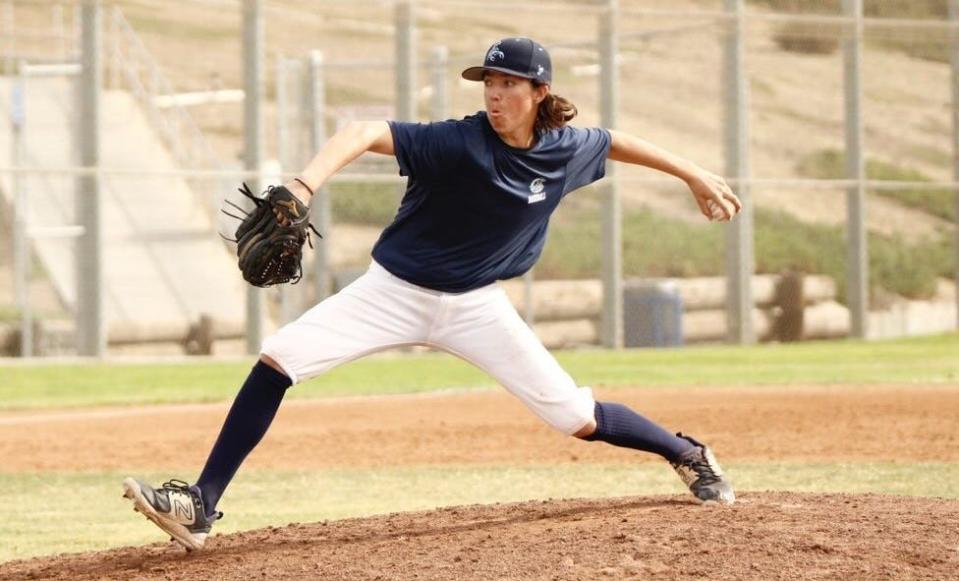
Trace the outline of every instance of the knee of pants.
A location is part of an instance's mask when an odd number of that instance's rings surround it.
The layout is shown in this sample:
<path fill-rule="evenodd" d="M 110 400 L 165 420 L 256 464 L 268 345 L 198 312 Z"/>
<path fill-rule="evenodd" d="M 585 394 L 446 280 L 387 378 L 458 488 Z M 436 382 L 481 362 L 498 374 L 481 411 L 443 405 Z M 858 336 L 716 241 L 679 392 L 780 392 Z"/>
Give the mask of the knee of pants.
<path fill-rule="evenodd" d="M 567 436 L 573 436 L 589 423 L 595 421 L 595 400 L 590 387 L 580 387 L 570 398 L 559 401 L 527 403 L 535 413 L 539 416 L 552 428 Z"/>
<path fill-rule="evenodd" d="M 263 340 L 260 351 L 261 356 L 266 356 L 273 360 L 290 379 L 293 385 L 299 384 L 300 378 L 293 368 L 290 360 L 288 342 L 279 337 L 277 332 Z"/>

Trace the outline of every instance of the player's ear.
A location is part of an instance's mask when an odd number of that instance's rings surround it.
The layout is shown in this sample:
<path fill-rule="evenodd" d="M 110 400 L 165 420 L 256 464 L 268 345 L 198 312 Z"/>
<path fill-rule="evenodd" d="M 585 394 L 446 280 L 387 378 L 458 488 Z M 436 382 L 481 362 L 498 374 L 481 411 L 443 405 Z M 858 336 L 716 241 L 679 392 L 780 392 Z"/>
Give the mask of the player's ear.
<path fill-rule="evenodd" d="M 534 97 L 536 103 L 539 104 L 544 100 L 549 93 L 550 86 L 546 84 L 533 83 Z"/>

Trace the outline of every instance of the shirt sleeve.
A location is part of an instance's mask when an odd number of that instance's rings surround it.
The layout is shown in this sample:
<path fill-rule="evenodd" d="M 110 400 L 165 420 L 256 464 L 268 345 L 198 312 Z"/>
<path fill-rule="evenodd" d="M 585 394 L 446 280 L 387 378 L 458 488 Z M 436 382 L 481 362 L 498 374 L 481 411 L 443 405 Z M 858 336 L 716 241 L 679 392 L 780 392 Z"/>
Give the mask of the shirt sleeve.
<path fill-rule="evenodd" d="M 400 169 L 400 175 L 424 181 L 435 181 L 443 176 L 451 173 L 458 161 L 463 149 L 463 139 L 454 122 L 412 123 L 389 121 L 393 141 L 394 153 Z"/>
<path fill-rule="evenodd" d="M 611 137 L 608 130 L 601 128 L 591 128 L 585 129 L 570 127 L 575 145 L 573 155 L 566 168 L 566 177 L 564 189 L 565 194 L 590 184 L 602 178 L 605 174 L 605 165 L 611 145 Z"/>

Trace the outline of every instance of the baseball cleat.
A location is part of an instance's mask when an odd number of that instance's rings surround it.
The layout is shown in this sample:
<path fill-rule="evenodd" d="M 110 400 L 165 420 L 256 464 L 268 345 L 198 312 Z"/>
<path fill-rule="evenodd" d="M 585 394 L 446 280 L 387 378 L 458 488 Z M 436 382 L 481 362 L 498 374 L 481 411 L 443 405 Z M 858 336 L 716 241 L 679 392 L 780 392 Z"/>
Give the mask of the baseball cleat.
<path fill-rule="evenodd" d="M 216 512 L 212 515 L 206 515 L 199 488 L 177 480 L 171 480 L 163 484 L 159 490 L 145 483 L 129 477 L 123 480 L 124 497 L 131 499 L 134 505 L 134 510 L 141 513 L 189 551 L 201 549 L 215 521 L 222 517 L 222 512 Z"/>
<path fill-rule="evenodd" d="M 691 437 L 678 433 L 677 436 L 691 442 L 695 446 L 680 456 L 675 462 L 670 462 L 673 468 L 695 497 L 704 503 L 732 504 L 735 500 L 735 494 L 730 482 L 724 475 L 720 466 L 709 447 L 702 444 Z"/>

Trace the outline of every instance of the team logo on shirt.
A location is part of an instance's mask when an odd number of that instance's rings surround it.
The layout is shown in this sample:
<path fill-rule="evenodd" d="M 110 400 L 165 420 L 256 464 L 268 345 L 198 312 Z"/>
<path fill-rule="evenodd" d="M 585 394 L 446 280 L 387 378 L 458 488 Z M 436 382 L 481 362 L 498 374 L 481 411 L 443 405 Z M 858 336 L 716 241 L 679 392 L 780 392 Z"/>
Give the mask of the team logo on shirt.
<path fill-rule="evenodd" d="M 545 184 L 545 178 L 536 178 L 530 183 L 529 187 L 531 194 L 528 198 L 528 204 L 540 202 L 546 199 Z"/>

